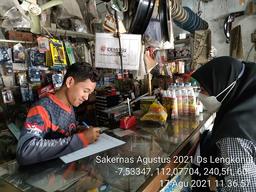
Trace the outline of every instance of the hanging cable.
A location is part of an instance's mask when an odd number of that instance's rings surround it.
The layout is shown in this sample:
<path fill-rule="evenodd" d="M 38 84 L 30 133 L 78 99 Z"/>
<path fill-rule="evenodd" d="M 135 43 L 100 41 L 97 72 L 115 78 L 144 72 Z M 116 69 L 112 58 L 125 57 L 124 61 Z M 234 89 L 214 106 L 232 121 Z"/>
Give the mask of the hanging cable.
<path fill-rule="evenodd" d="M 253 49 L 255 45 L 253 44 L 250 49 L 246 58 L 246 62 L 247 62 L 251 52 Z"/>
<path fill-rule="evenodd" d="M 202 13 L 201 6 L 201 0 L 198 0 L 197 14 L 199 17 L 200 17 Z"/>

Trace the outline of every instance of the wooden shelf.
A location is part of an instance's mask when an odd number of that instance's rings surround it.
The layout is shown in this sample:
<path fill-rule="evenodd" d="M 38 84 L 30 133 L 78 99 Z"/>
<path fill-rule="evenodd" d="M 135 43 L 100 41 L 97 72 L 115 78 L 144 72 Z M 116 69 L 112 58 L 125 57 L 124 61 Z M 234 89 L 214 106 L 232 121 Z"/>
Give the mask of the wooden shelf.
<path fill-rule="evenodd" d="M 188 39 L 184 39 L 174 40 L 174 44 L 189 44 L 191 40 L 190 38 L 186 38 Z"/>
<path fill-rule="evenodd" d="M 69 30 L 65 30 L 56 28 L 42 27 L 41 30 L 41 34 L 47 35 L 48 34 L 47 31 L 53 35 L 61 35 L 65 36 L 74 37 L 83 38 L 93 40 L 95 39 L 95 35 L 90 33 L 78 32 Z M 18 28 L 20 29 L 15 29 L 16 31 L 25 32 L 30 32 L 31 34 L 30 29 L 26 28 Z M 28 43 L 30 42 L 25 42 Z"/>
<path fill-rule="evenodd" d="M 95 39 L 95 35 L 94 34 L 79 32 L 68 30 L 58 29 L 48 28 L 44 28 L 47 30 L 42 29 L 44 34 L 46 34 L 46 30 L 53 34 L 57 34 L 69 36 L 73 37 L 77 37 L 89 39 L 93 39 L 91 40 Z"/>
<path fill-rule="evenodd" d="M 27 41 L 13 40 L 4 39 L 0 39 L 0 43 L 18 43 L 31 44 L 36 42 Z"/>

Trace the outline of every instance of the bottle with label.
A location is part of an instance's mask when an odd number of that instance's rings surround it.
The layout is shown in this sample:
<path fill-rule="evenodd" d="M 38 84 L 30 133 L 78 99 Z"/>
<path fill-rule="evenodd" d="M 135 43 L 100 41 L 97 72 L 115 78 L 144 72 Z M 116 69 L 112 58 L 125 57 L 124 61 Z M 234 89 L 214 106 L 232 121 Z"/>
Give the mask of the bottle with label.
<path fill-rule="evenodd" d="M 178 112 L 179 116 L 182 116 L 183 114 L 183 101 L 182 94 L 182 90 L 178 87 L 176 90 L 177 104 L 178 108 Z"/>
<path fill-rule="evenodd" d="M 164 90 L 162 96 L 162 103 L 164 107 L 165 108 L 167 113 L 168 113 L 168 117 L 170 113 L 170 107 L 168 94 L 167 90 Z"/>
<path fill-rule="evenodd" d="M 195 93 L 193 87 L 189 84 L 187 84 L 188 96 L 189 113 L 189 114 L 193 116 L 196 114 L 196 100 Z"/>
<path fill-rule="evenodd" d="M 189 109 L 188 94 L 187 90 L 184 86 L 184 88 L 182 88 L 182 103 L 183 111 L 183 115 L 186 115 L 186 117 L 189 113 Z"/>
<path fill-rule="evenodd" d="M 172 102 L 171 113 L 171 118 L 173 119 L 177 119 L 178 117 L 178 106 L 176 94 L 175 89 L 171 89 L 173 90 L 170 90 Z"/>

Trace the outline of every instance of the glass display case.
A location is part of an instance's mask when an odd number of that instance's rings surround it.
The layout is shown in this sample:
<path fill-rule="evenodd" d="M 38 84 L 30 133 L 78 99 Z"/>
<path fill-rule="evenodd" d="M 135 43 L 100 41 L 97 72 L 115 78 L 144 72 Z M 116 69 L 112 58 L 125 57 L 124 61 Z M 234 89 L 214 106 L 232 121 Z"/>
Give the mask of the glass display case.
<path fill-rule="evenodd" d="M 118 137 L 113 134 L 113 130 L 110 130 L 106 133 L 126 142 L 124 145 L 114 148 L 74 162 L 67 164 L 63 163 L 60 159 L 57 159 L 41 163 L 22 167 L 15 161 L 8 162 L 0 166 L 0 190 L 5 192 L 5 187 L 9 187 L 7 191 L 12 191 L 10 185 L 14 187 L 13 191 L 17 190 L 22 191 L 79 191 L 111 191 L 115 192 L 128 191 L 159 191 L 165 184 L 165 180 L 171 176 L 166 174 L 164 170 L 180 166 L 179 163 L 175 162 L 175 158 L 192 154 L 198 141 L 200 130 L 208 121 L 212 121 L 209 114 L 203 113 L 198 117 L 183 117 L 176 120 L 167 121 L 163 126 L 155 123 L 145 123 L 139 122 L 137 126 L 133 129 L 133 133 L 122 137 Z"/>

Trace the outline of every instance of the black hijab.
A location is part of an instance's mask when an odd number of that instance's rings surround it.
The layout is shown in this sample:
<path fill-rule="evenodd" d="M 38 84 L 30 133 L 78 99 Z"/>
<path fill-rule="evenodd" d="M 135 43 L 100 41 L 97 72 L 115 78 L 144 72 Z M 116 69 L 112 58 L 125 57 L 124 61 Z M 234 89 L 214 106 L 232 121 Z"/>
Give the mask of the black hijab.
<path fill-rule="evenodd" d="M 243 68 L 244 63 L 244 71 L 240 79 L 238 79 L 236 84 L 234 87 L 222 103 L 220 108 L 216 115 L 212 132 L 212 140 L 214 144 L 220 139 L 225 137 L 242 138 L 255 142 L 256 140 L 256 63 L 249 63 L 242 62 L 231 57 L 226 56 L 222 57 L 216 58 L 205 64 L 192 74 L 192 77 L 196 79 L 205 90 L 212 96 L 216 96 L 233 82 L 237 79 Z M 220 102 L 229 90 L 228 88 L 222 95 L 217 98 Z"/>

